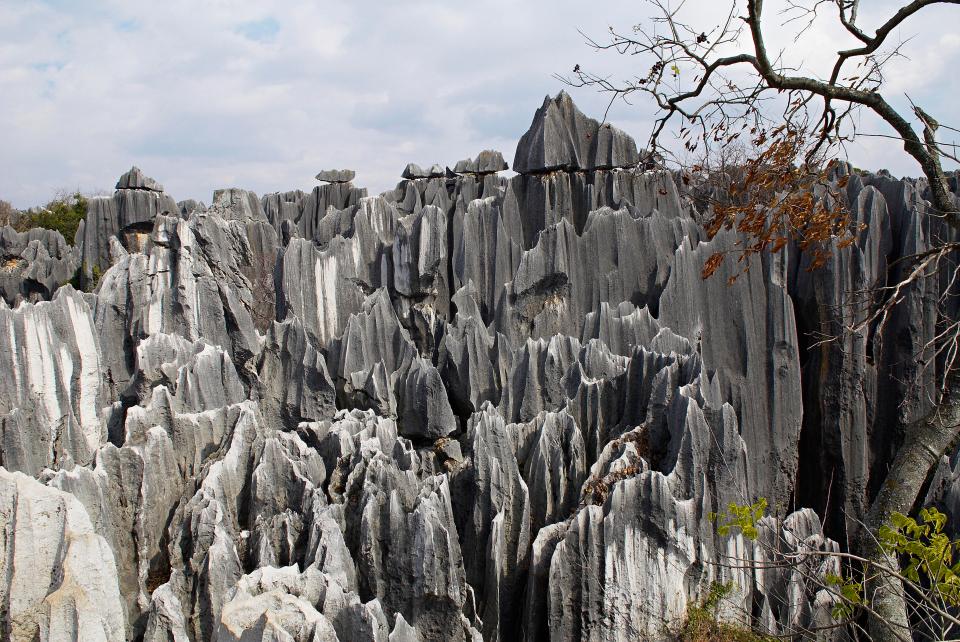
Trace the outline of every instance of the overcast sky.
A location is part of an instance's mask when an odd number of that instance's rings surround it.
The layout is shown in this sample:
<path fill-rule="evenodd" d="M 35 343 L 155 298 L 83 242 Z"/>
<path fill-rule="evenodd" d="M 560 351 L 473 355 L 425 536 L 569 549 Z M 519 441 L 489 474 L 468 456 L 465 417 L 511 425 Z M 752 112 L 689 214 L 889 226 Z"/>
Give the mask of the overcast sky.
<path fill-rule="evenodd" d="M 259 0 L 0 0 L 0 197 L 23 207 L 47 201 L 57 189 L 111 190 L 118 176 L 134 163 L 162 183 L 177 199 L 194 198 L 208 202 L 214 188 L 236 186 L 264 192 L 311 187 L 319 169 L 355 168 L 358 183 L 376 193 L 395 185 L 406 162 L 451 164 L 487 148 L 500 149 L 511 162 L 516 143 L 544 98 L 563 87 L 552 75 L 567 72 L 576 64 L 622 77 L 638 71 L 629 58 L 598 54 L 586 48 L 578 28 L 601 39 L 610 24 L 625 31 L 651 14 L 649 5 L 637 0 L 489 0 L 466 3 L 435 0 L 303 1 Z M 897 35 L 906 39 L 910 61 L 896 61 L 889 74 L 893 96 L 908 92 L 942 122 L 960 127 L 960 8 L 942 7 L 914 19 Z M 841 32 L 815 28 L 797 43 L 782 39 L 771 43 L 799 62 L 813 65 L 845 43 Z M 917 175 L 913 163 L 896 147 L 873 138 L 852 152 L 855 165 Z M 609 119 L 643 142 L 649 133 L 652 105 L 615 105 Z M 707 31 L 716 21 L 717 0 L 687 0 L 691 17 Z M 607 100 L 589 89 L 569 90 L 583 112 L 601 117 Z M 893 3 L 876 0 L 868 6 L 879 7 L 888 12 Z"/>

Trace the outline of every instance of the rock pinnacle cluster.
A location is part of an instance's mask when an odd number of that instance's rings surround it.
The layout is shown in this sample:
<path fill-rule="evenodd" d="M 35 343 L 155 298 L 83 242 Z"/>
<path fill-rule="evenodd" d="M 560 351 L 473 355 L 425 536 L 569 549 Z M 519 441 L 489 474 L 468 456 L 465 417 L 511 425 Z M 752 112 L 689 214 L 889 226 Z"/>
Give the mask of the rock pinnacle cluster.
<path fill-rule="evenodd" d="M 759 536 L 783 546 L 835 551 L 862 515 L 905 425 L 928 411 L 937 373 L 913 359 L 937 328 L 913 321 L 957 312 L 935 307 L 946 282 L 934 276 L 912 285 L 889 324 L 815 347 L 810 334 L 844 328 L 848 296 L 897 276 L 897 258 L 922 251 L 942 231 L 926 211 L 924 182 L 838 168 L 858 235 L 816 271 L 796 246 L 756 258 L 748 273 L 729 260 L 712 279 L 700 278 L 706 258 L 738 246 L 735 231 L 707 237 L 696 191 L 672 172 L 648 168 L 630 135 L 585 116 L 565 93 L 545 100 L 517 147 L 510 177 L 502 154 L 488 149 L 450 166 L 408 164 L 396 189 L 371 197 L 349 169 L 320 170 L 314 190 L 257 195 L 239 188 L 217 190 L 210 204 L 176 200 L 136 166 L 120 178 L 112 195 L 92 198 L 75 239 L 50 230 L 0 231 L 0 638 L 19 640 L 270 641 L 667 640 L 717 581 L 733 585 L 727 617 L 777 633 L 830 622 L 831 596 L 802 590 L 796 568 L 758 572 L 724 563 L 732 553 L 761 563 L 763 552 L 739 535 L 720 536 L 708 514 L 762 497 L 782 519 L 762 521 Z M 944 457 L 928 498 L 949 507 L 960 504 L 959 471 Z"/>

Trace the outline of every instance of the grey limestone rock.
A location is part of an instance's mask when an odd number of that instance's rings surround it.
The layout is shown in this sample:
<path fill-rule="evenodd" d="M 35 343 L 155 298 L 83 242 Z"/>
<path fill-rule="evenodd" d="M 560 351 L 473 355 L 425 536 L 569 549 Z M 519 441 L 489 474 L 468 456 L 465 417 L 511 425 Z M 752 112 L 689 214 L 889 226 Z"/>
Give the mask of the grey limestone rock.
<path fill-rule="evenodd" d="M 407 165 L 402 173 L 402 178 L 410 180 L 433 178 L 441 178 L 445 176 L 444 168 L 437 163 L 426 169 L 414 163 L 411 163 Z"/>
<path fill-rule="evenodd" d="M 349 183 L 355 178 L 356 174 L 355 170 L 344 169 L 342 170 L 323 170 L 316 175 L 316 180 L 328 183 Z"/>
<path fill-rule="evenodd" d="M 0 467 L 0 527 L 4 534 L 0 559 L 0 596 L 3 602 L 3 617 L 0 626 L 4 638 L 12 640 L 119 640 L 125 638 L 125 624 L 113 555 L 110 546 L 96 531 L 82 505 L 71 495 L 43 485 L 23 474 Z"/>
<path fill-rule="evenodd" d="M 241 578 L 231 590 L 229 598 L 223 609 L 213 640 L 292 640 L 298 642 L 333 642 L 362 639 L 387 642 L 389 631 L 382 609 L 376 601 L 362 604 L 358 596 L 312 566 L 300 573 L 295 566 L 281 568 L 265 567 Z"/>
<path fill-rule="evenodd" d="M 465 159 L 457 162 L 453 170 L 453 173 L 458 174 L 477 174 L 477 165 L 475 160 L 471 159 Z"/>
<path fill-rule="evenodd" d="M 543 229 L 566 219 L 579 233 L 583 232 L 591 213 L 606 208 L 614 210 L 624 209 L 634 216 L 645 216 L 655 211 L 670 219 L 680 218 L 689 223 L 693 217 L 690 210 L 681 199 L 675 182 L 670 172 L 643 172 L 631 169 L 614 169 L 589 172 L 556 172 L 529 175 L 521 174 L 513 177 L 508 184 L 510 194 L 504 195 L 504 207 L 511 219 L 517 218 L 522 228 L 522 234 L 518 238 L 526 250 L 536 245 L 538 235 Z M 513 208 L 523 211 L 522 218 Z"/>
<path fill-rule="evenodd" d="M 413 163 L 409 163 L 404 169 L 402 173 L 402 178 L 410 180 L 412 179 L 427 178 L 429 177 L 429 172 L 423 169 L 420 165 Z"/>
<path fill-rule="evenodd" d="M 583 331 L 582 342 L 598 338 L 612 351 L 623 356 L 630 356 L 635 345 L 646 346 L 657 352 L 665 353 L 692 354 L 694 347 L 687 338 L 676 334 L 669 328 L 662 327 L 646 306 L 637 309 L 632 303 L 624 301 L 614 307 L 605 301 L 601 303 L 599 309 L 586 315 Z"/>
<path fill-rule="evenodd" d="M 829 627 L 833 601 L 805 578 L 834 571 L 906 425 L 929 410 L 944 359 L 917 359 L 939 329 L 960 317 L 949 279 L 930 275 L 909 286 L 882 328 L 869 327 L 812 350 L 812 332 L 839 332 L 856 318 L 853 293 L 904 277 L 904 257 L 931 248 L 931 239 L 959 240 L 927 211 L 925 182 L 836 167 L 830 180 L 843 178 L 856 238 L 813 272 L 810 257 L 791 243 L 780 254 L 754 256 L 748 273 L 729 260 L 712 280 L 700 276 L 707 257 L 741 247 L 733 230 L 707 238 L 704 188 L 669 172 L 635 167 L 641 155 L 626 133 L 585 117 L 565 93 L 546 101 L 517 148 L 514 177 L 503 177 L 503 156 L 489 150 L 450 169 L 409 166 L 397 188 L 369 197 L 346 169 L 323 172 L 315 189 L 258 196 L 242 189 L 218 190 L 211 206 L 175 200 L 135 169 L 110 197 L 94 197 L 72 247 L 54 232 L 0 230 L 0 408 L 0 563 L 0 635 L 32 639 L 229 640 L 667 640 L 716 581 L 735 584 L 717 616 L 786 637 L 795 627 Z M 719 535 L 708 513 L 763 495 L 774 514 L 760 523 L 761 542 Z M 940 462 L 926 500 L 955 512 L 960 503 L 960 466 L 952 452 Z M 747 572 L 722 561 L 767 562 L 763 546 L 818 553 L 802 568 Z M 63 284 L 78 268 L 83 294 Z"/>
<path fill-rule="evenodd" d="M 798 336 L 793 305 L 787 293 L 787 261 L 783 255 L 765 257 L 728 287 L 728 280 L 738 268 L 728 261 L 716 278 L 705 280 L 701 277 L 702 266 L 710 253 L 733 246 L 732 235 L 720 234 L 712 242 L 702 242 L 693 250 L 686 240 L 678 251 L 669 282 L 661 295 L 659 321 L 679 334 L 697 342 L 705 369 L 716 372 L 724 397 L 736 410 L 752 454 L 765 463 L 747 468 L 752 491 L 773 501 L 786 502 L 793 487 L 799 449 L 802 410 Z M 731 317 L 725 307 L 708 303 L 721 299 L 729 301 L 740 311 Z"/>
<path fill-rule="evenodd" d="M 507 305 L 521 336 L 548 337 L 558 332 L 579 337 L 585 316 L 603 301 L 629 301 L 637 305 L 657 305 L 672 273 L 675 251 L 692 232 L 688 222 L 665 217 L 656 212 L 649 216 L 636 218 L 624 208 L 620 210 L 601 209 L 592 213 L 582 234 L 578 234 L 574 226 L 564 220 L 542 230 L 535 247 L 524 253 L 508 288 Z"/>
<path fill-rule="evenodd" d="M 217 215 L 226 220 L 267 220 L 262 205 L 256 194 L 247 190 L 232 188 L 215 190 L 213 200 L 207 212 Z"/>
<path fill-rule="evenodd" d="M 111 259 L 111 239 L 116 238 L 127 251 L 138 252 L 144 247 L 156 217 L 163 214 L 178 216 L 181 210 L 172 197 L 161 191 L 119 188 L 111 197 L 95 197 L 88 199 L 87 215 L 79 228 L 74 243 L 80 250 L 80 261 L 84 283 L 95 287 L 99 275 L 103 274 L 113 263 Z"/>
<path fill-rule="evenodd" d="M 246 563 L 254 566 L 297 563 L 303 559 L 309 531 L 303 524 L 316 505 L 326 503 L 318 486 L 327 476 L 322 461 L 316 451 L 306 445 L 296 433 L 281 433 L 266 426 L 256 403 L 247 401 L 225 409 L 227 432 L 217 446 L 215 464 L 202 468 L 195 494 L 179 504 L 170 529 L 170 568 L 175 569 L 168 581 L 180 601 L 186 621 L 190 623 L 190 635 L 209 640 L 218 628 L 221 611 L 230 598 L 230 591 L 241 578 Z"/>
<path fill-rule="evenodd" d="M 439 373 L 435 367 L 421 357 L 416 357 L 411 363 L 409 368 L 398 378 L 398 404 L 401 432 L 404 436 L 434 440 L 448 435 L 456 430 L 457 424 L 448 400 L 445 386 Z"/>
<path fill-rule="evenodd" d="M 469 640 L 470 623 L 464 621 L 463 607 L 469 596 L 450 498 L 449 482 L 445 476 L 427 478 L 419 488 L 414 475 L 408 471 L 401 471 L 381 453 L 372 457 L 366 465 L 363 496 L 360 500 L 358 578 L 361 591 L 375 596 L 388 612 L 398 612 L 427 639 Z"/>
<path fill-rule="evenodd" d="M 827 483 L 821 477 L 829 470 L 844 470 L 841 483 L 834 485 L 834 495 L 846 508 L 824 516 L 844 533 L 848 519 L 839 515 L 863 515 L 866 509 L 866 497 L 861 490 L 868 485 L 870 466 L 864 441 L 868 436 L 858 428 L 869 424 L 868 417 L 877 411 L 876 400 L 868 391 L 875 390 L 878 383 L 878 372 L 868 364 L 875 357 L 869 350 L 870 332 L 836 332 L 841 326 L 854 324 L 855 307 L 841 306 L 824 328 L 823 310 L 847 299 L 855 292 L 876 287 L 884 282 L 892 242 L 886 202 L 875 187 L 866 186 L 857 192 L 852 210 L 856 224 L 866 225 L 851 247 L 831 253 L 824 269 L 810 271 L 808 257 L 799 257 L 791 290 L 799 326 L 840 335 L 843 341 L 826 346 L 821 351 L 811 350 L 805 364 L 807 372 L 818 371 L 818 378 L 806 377 L 804 382 L 804 425 L 821 436 L 816 448 L 808 439 L 801 442 L 802 455 L 806 464 L 801 470 L 800 489 L 805 495 L 805 503 L 824 513 L 828 507 L 814 497 L 823 497 Z"/>
<path fill-rule="evenodd" d="M 481 174 L 494 173 L 508 169 L 508 165 L 499 151 L 491 150 L 483 150 L 478 156 L 475 161 L 476 163 L 477 173 Z"/>
<path fill-rule="evenodd" d="M 408 298 L 421 298 L 429 296 L 439 301 L 449 300 L 449 289 L 447 283 L 447 235 L 446 216 L 438 207 L 429 205 L 422 208 L 416 213 L 400 219 L 397 227 L 393 251 L 394 287 L 397 293 Z"/>
<path fill-rule="evenodd" d="M 154 590 L 151 596 L 151 608 L 144 635 L 144 642 L 189 642 L 190 638 L 187 632 L 187 628 L 179 598 L 167 583 Z"/>
<path fill-rule="evenodd" d="M 48 466 L 67 466 L 91 463 L 97 449 L 107 440 L 107 429 L 100 412 L 110 403 L 104 384 L 106 368 L 91 309 L 84 297 L 69 286 L 58 291 L 52 301 L 34 304 L 24 303 L 12 311 L 0 302 L 0 368 L 8 375 L 0 378 L 0 438 L 2 446 L 2 464 L 9 470 L 35 475 Z"/>
<path fill-rule="evenodd" d="M 517 213 L 505 203 L 499 205 L 495 196 L 483 199 L 474 199 L 464 209 L 462 200 L 457 201 L 452 223 L 453 246 L 451 259 L 453 280 L 452 287 L 458 290 L 471 284 L 475 291 L 478 305 L 484 324 L 489 324 L 499 307 L 503 305 L 504 290 L 503 285 L 511 280 L 520 263 L 522 248 L 519 218 L 509 219 L 510 213 Z"/>
<path fill-rule="evenodd" d="M 537 533 L 545 526 L 566 519 L 579 503 L 581 488 L 587 476 L 586 447 L 579 427 L 573 417 L 564 411 L 543 413 L 533 420 L 534 425 L 528 429 L 533 438 L 525 460 L 523 474 L 530 494 L 532 513 L 532 532 Z"/>
<path fill-rule="evenodd" d="M 314 238 L 317 227 L 321 219 L 325 216 L 331 206 L 336 210 L 343 210 L 356 205 L 363 198 L 367 197 L 367 189 L 354 187 L 351 183 L 333 183 L 316 186 L 310 193 L 295 191 L 265 195 L 260 199 L 267 218 L 274 227 L 279 232 L 284 221 L 291 221 L 298 229 L 301 237 L 309 239 Z"/>
<path fill-rule="evenodd" d="M 273 322 L 257 360 L 258 385 L 257 389 L 262 409 L 267 416 L 276 418 L 277 426 L 293 426 L 303 421 L 318 421 L 333 414 L 335 407 L 336 390 L 328 372 L 325 359 L 309 341 L 302 324 L 297 317 L 281 323 Z"/>
<path fill-rule="evenodd" d="M 499 347 L 506 343 L 502 335 L 491 337 L 482 320 L 474 298 L 468 294 L 475 291 L 471 282 L 454 297 L 458 308 L 455 323 L 448 326 L 438 356 L 439 368 L 452 403 L 460 415 L 471 414 L 476 411 L 487 401 L 498 405 L 507 365 Z"/>
<path fill-rule="evenodd" d="M 189 218 L 195 212 L 203 212 L 207 209 L 203 202 L 199 202 L 193 199 L 188 199 L 186 200 L 177 202 L 180 214 L 184 218 Z"/>
<path fill-rule="evenodd" d="M 138 167 L 134 166 L 127 172 L 122 175 L 118 181 L 115 189 L 120 190 L 144 190 L 160 192 L 164 191 L 163 186 L 153 179 L 145 175 Z"/>
<path fill-rule="evenodd" d="M 772 550 L 781 550 L 801 552 L 816 552 L 821 555 L 812 555 L 796 568 L 777 570 L 762 577 L 758 587 L 763 596 L 761 617 L 767 629 L 778 634 L 801 629 L 813 630 L 819 627 L 829 626 L 832 619 L 831 611 L 837 603 L 837 599 L 830 591 L 811 584 L 809 578 L 840 574 L 840 558 L 822 554 L 841 551 L 838 543 L 824 536 L 820 520 L 812 510 L 804 509 L 790 514 L 779 524 L 767 517 L 760 525 L 759 540 Z"/>
<path fill-rule="evenodd" d="M 456 422 L 448 401 L 445 387 L 435 366 L 418 355 L 417 349 L 405 328 L 401 326 L 385 289 L 380 289 L 365 300 L 362 312 L 350 318 L 343 333 L 332 346 L 331 354 L 341 396 L 350 403 L 365 408 L 369 407 L 398 412 L 400 420 L 401 432 L 407 436 L 432 439 L 447 435 L 456 428 Z"/>
<path fill-rule="evenodd" d="M 127 638 L 143 630 L 143 612 L 149 604 L 149 583 L 152 576 L 164 571 L 166 556 L 161 544 L 168 515 L 179 498 L 183 483 L 177 466 L 173 439 L 160 427 L 148 434 L 142 445 L 119 448 L 110 443 L 100 449 L 94 470 L 79 466 L 72 471 L 58 471 L 49 482 L 52 486 L 68 492 L 84 505 L 96 529 L 115 552 L 116 568 L 114 572 L 123 598 L 120 602 L 125 612 L 128 625 Z"/>
<path fill-rule="evenodd" d="M 509 434 L 502 418 L 490 404 L 485 404 L 470 420 L 466 436 L 473 466 L 470 472 L 464 473 L 460 482 L 467 488 L 463 492 L 473 497 L 473 503 L 462 507 L 458 523 L 463 549 L 474 553 L 465 558 L 466 578 L 477 593 L 478 614 L 483 622 L 482 632 L 486 640 L 509 639 L 520 627 L 521 597 L 529 560 L 530 530 L 530 499 L 513 451 Z"/>
<path fill-rule="evenodd" d="M 50 476 L 48 484 L 71 493 L 84 505 L 98 532 L 102 534 L 115 552 L 118 579 L 123 595 L 130 632 L 141 633 L 151 604 L 150 593 L 157 580 L 170 572 L 169 556 L 165 546 L 167 522 L 193 477 L 200 473 L 204 461 L 230 432 L 236 414 L 229 409 L 244 399 L 245 395 L 229 358 L 220 350 L 205 344 L 185 346 L 186 352 L 159 366 L 158 370 L 168 372 L 163 381 L 173 381 L 170 390 L 161 384 L 153 389 L 143 405 L 126 409 L 121 448 L 109 443 L 100 447 L 93 468 L 75 467 L 72 471 L 60 470 Z M 157 340 L 141 343 L 145 353 L 158 353 Z M 156 355 L 154 361 L 162 361 L 164 356 Z"/>
<path fill-rule="evenodd" d="M 476 159 L 467 159 L 459 161 L 453 170 L 454 174 L 477 174 L 479 175 L 492 174 L 505 170 L 509 168 L 501 153 L 493 150 L 484 150 L 478 155 Z"/>
<path fill-rule="evenodd" d="M 636 144 L 627 134 L 607 123 L 602 124 L 580 112 L 566 92 L 560 92 L 555 98 L 546 97 L 542 106 L 536 113 L 530 128 L 519 141 L 513 166 L 514 171 L 524 174 L 561 170 L 572 171 L 584 171 L 635 166 L 639 160 Z"/>
<path fill-rule="evenodd" d="M 138 341 L 156 333 L 176 334 L 190 341 L 199 339 L 224 348 L 233 360 L 243 363 L 259 352 L 261 341 L 254 327 L 251 307 L 253 300 L 249 282 L 242 272 L 242 264 L 251 252 L 243 224 L 211 215 L 200 215 L 187 220 L 165 216 L 157 217 L 142 252 L 125 255 L 102 278 L 97 301 L 96 322 L 101 341 L 116 348 L 108 352 L 107 368 L 111 382 L 122 391 L 134 376 L 129 354 Z"/>
<path fill-rule="evenodd" d="M 57 289 L 73 279 L 79 265 L 79 252 L 68 244 L 58 231 L 36 228 L 19 233 L 9 226 L 0 228 L 0 295 L 10 306 L 15 306 L 22 300 L 32 301 L 49 300 Z"/>
<path fill-rule="evenodd" d="M 351 315 L 361 310 L 364 299 L 364 291 L 358 278 L 354 250 L 357 244 L 354 239 L 346 239 L 338 236 L 323 250 L 317 248 L 307 239 L 295 238 L 285 247 L 278 262 L 277 318 L 284 321 L 288 315 L 300 318 L 311 341 L 321 349 L 326 349 L 331 341 L 342 334 Z"/>

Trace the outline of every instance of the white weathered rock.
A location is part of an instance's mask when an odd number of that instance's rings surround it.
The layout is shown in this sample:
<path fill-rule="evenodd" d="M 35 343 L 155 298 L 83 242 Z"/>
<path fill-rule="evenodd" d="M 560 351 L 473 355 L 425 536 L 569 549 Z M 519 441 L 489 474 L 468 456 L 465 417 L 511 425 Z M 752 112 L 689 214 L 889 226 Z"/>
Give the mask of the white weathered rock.
<path fill-rule="evenodd" d="M 0 442 L 2 449 L 0 460 L 6 468 L 35 475 L 48 466 L 69 466 L 73 463 L 86 464 L 91 463 L 96 450 L 107 440 L 107 430 L 100 413 L 109 402 L 104 384 L 106 369 L 92 313 L 86 299 L 69 286 L 58 291 L 52 301 L 33 304 L 25 303 L 12 310 L 0 305 L 0 370 L 7 375 L 0 377 Z"/>
<path fill-rule="evenodd" d="M 949 283 L 931 276 L 910 286 L 884 326 L 808 351 L 808 332 L 849 326 L 852 292 L 902 277 L 906 256 L 927 250 L 933 238 L 954 239 L 941 221 L 926 217 L 925 183 L 837 168 L 858 234 L 817 271 L 793 243 L 780 255 L 755 257 L 747 274 L 729 260 L 713 280 L 700 277 L 707 256 L 740 248 L 732 230 L 709 240 L 701 225 L 710 190 L 667 172 L 636 170 L 637 148 L 626 134 L 587 118 L 563 95 L 546 101 L 517 150 L 516 177 L 499 177 L 503 157 L 490 151 L 448 169 L 410 167 L 397 187 L 373 198 L 347 181 L 262 197 L 240 189 L 219 190 L 211 207 L 175 201 L 135 170 L 110 198 L 94 198 L 72 249 L 53 232 L 0 233 L 2 295 L 0 323 L 0 463 L 46 482 L 3 476 L 4 550 L 35 557 L 34 539 L 47 560 L 29 575 L 14 555 L 0 604 L 40 639 L 249 640 L 665 640 L 717 580 L 737 584 L 718 616 L 785 636 L 793 627 L 829 625 L 831 600 L 790 570 L 749 574 L 716 563 L 732 557 L 764 563 L 763 549 L 739 537 L 719 537 L 706 517 L 710 511 L 765 495 L 772 505 L 804 505 L 826 513 L 823 527 L 809 509 L 762 522 L 762 542 L 829 553 L 849 538 L 870 497 L 867 480 L 886 465 L 906 424 L 929 411 L 942 363 L 915 358 L 942 325 L 960 319 L 960 304 L 935 305 Z M 946 507 L 960 506 L 960 474 L 953 458 L 942 461 L 926 499 Z M 85 289 L 100 275 L 95 293 L 81 294 L 60 285 L 77 260 Z M 828 554 L 808 574 L 834 569 Z M 319 176 L 339 182 L 353 173 L 336 171 Z"/>
<path fill-rule="evenodd" d="M 46 487 L 21 473 L 0 468 L 0 571 L 0 601 L 4 609 L 0 624 L 4 639 L 16 640 L 88 640 L 105 642 L 124 639 L 126 635 L 124 617 L 113 554 L 107 542 L 96 533 L 84 508 L 72 495 Z"/>

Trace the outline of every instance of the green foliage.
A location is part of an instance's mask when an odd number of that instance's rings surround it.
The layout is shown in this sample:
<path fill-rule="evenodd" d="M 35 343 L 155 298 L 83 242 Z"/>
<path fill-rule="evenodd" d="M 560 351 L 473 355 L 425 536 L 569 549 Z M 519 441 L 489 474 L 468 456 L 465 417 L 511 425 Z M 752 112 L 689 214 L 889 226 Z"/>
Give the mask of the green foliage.
<path fill-rule="evenodd" d="M 896 512 L 878 531 L 877 536 L 883 551 L 899 559 L 902 567 L 897 577 L 902 577 L 917 601 L 919 609 L 925 604 L 940 604 L 946 607 L 960 607 L 960 540 L 952 540 L 944 531 L 948 517 L 933 507 L 920 510 L 918 520 Z M 855 618 L 860 608 L 870 606 L 861 580 L 871 574 L 895 573 L 897 569 L 889 570 L 864 558 L 846 564 L 840 574 L 828 573 L 821 578 L 822 586 L 830 591 L 837 600 L 831 612 L 837 622 Z M 724 537 L 739 532 L 752 541 L 758 537 L 757 524 L 767 510 L 767 501 L 762 498 L 749 505 L 729 504 L 726 510 L 720 513 L 711 513 L 708 518 L 717 524 L 717 533 Z M 724 594 L 715 592 L 714 588 L 701 606 L 691 610 L 689 620 L 700 627 L 713 612 Z M 708 642 L 724 639 L 747 640 L 764 638 L 713 637 L 708 636 L 681 637 L 681 639 Z"/>
<path fill-rule="evenodd" d="M 919 521 L 897 512 L 891 515 L 890 522 L 879 529 L 878 535 L 882 548 L 886 553 L 902 556 L 906 562 L 901 571 L 902 575 L 912 582 L 928 586 L 951 606 L 960 606 L 960 561 L 954 562 L 960 547 L 960 540 L 952 541 L 943 531 L 948 517 L 934 508 L 923 508 L 919 514 Z"/>
<path fill-rule="evenodd" d="M 751 505 L 740 505 L 731 502 L 727 507 L 726 511 L 719 513 L 709 513 L 708 518 L 717 524 L 717 533 L 723 537 L 738 531 L 751 540 L 756 540 L 759 533 L 756 525 L 766 512 L 768 505 L 766 498 L 761 497 Z"/>
<path fill-rule="evenodd" d="M 828 573 L 824 578 L 826 585 L 835 589 L 841 599 L 835 605 L 832 610 L 832 617 L 838 621 L 852 618 L 858 606 L 864 606 L 866 603 L 863 597 L 863 584 L 850 578 L 839 575 Z"/>
<path fill-rule="evenodd" d="M 86 217 L 88 206 L 88 201 L 81 193 L 77 192 L 71 196 L 58 198 L 47 204 L 42 210 L 22 216 L 17 225 L 18 231 L 24 231 L 34 228 L 43 228 L 58 231 L 68 243 L 72 244 L 81 221 Z"/>
<path fill-rule="evenodd" d="M 678 634 L 677 639 L 681 642 L 771 642 L 776 639 L 759 634 L 745 627 L 722 622 L 718 620 L 719 607 L 722 600 L 730 594 L 734 587 L 732 582 L 724 583 L 714 582 L 711 586 L 707 596 L 700 604 L 688 608 L 687 618 Z"/>
<path fill-rule="evenodd" d="M 724 583 L 718 582 L 712 582 L 707 596 L 702 605 L 702 607 L 715 612 L 719 607 L 721 601 L 729 595 L 733 591 L 734 585 L 732 581 Z"/>

